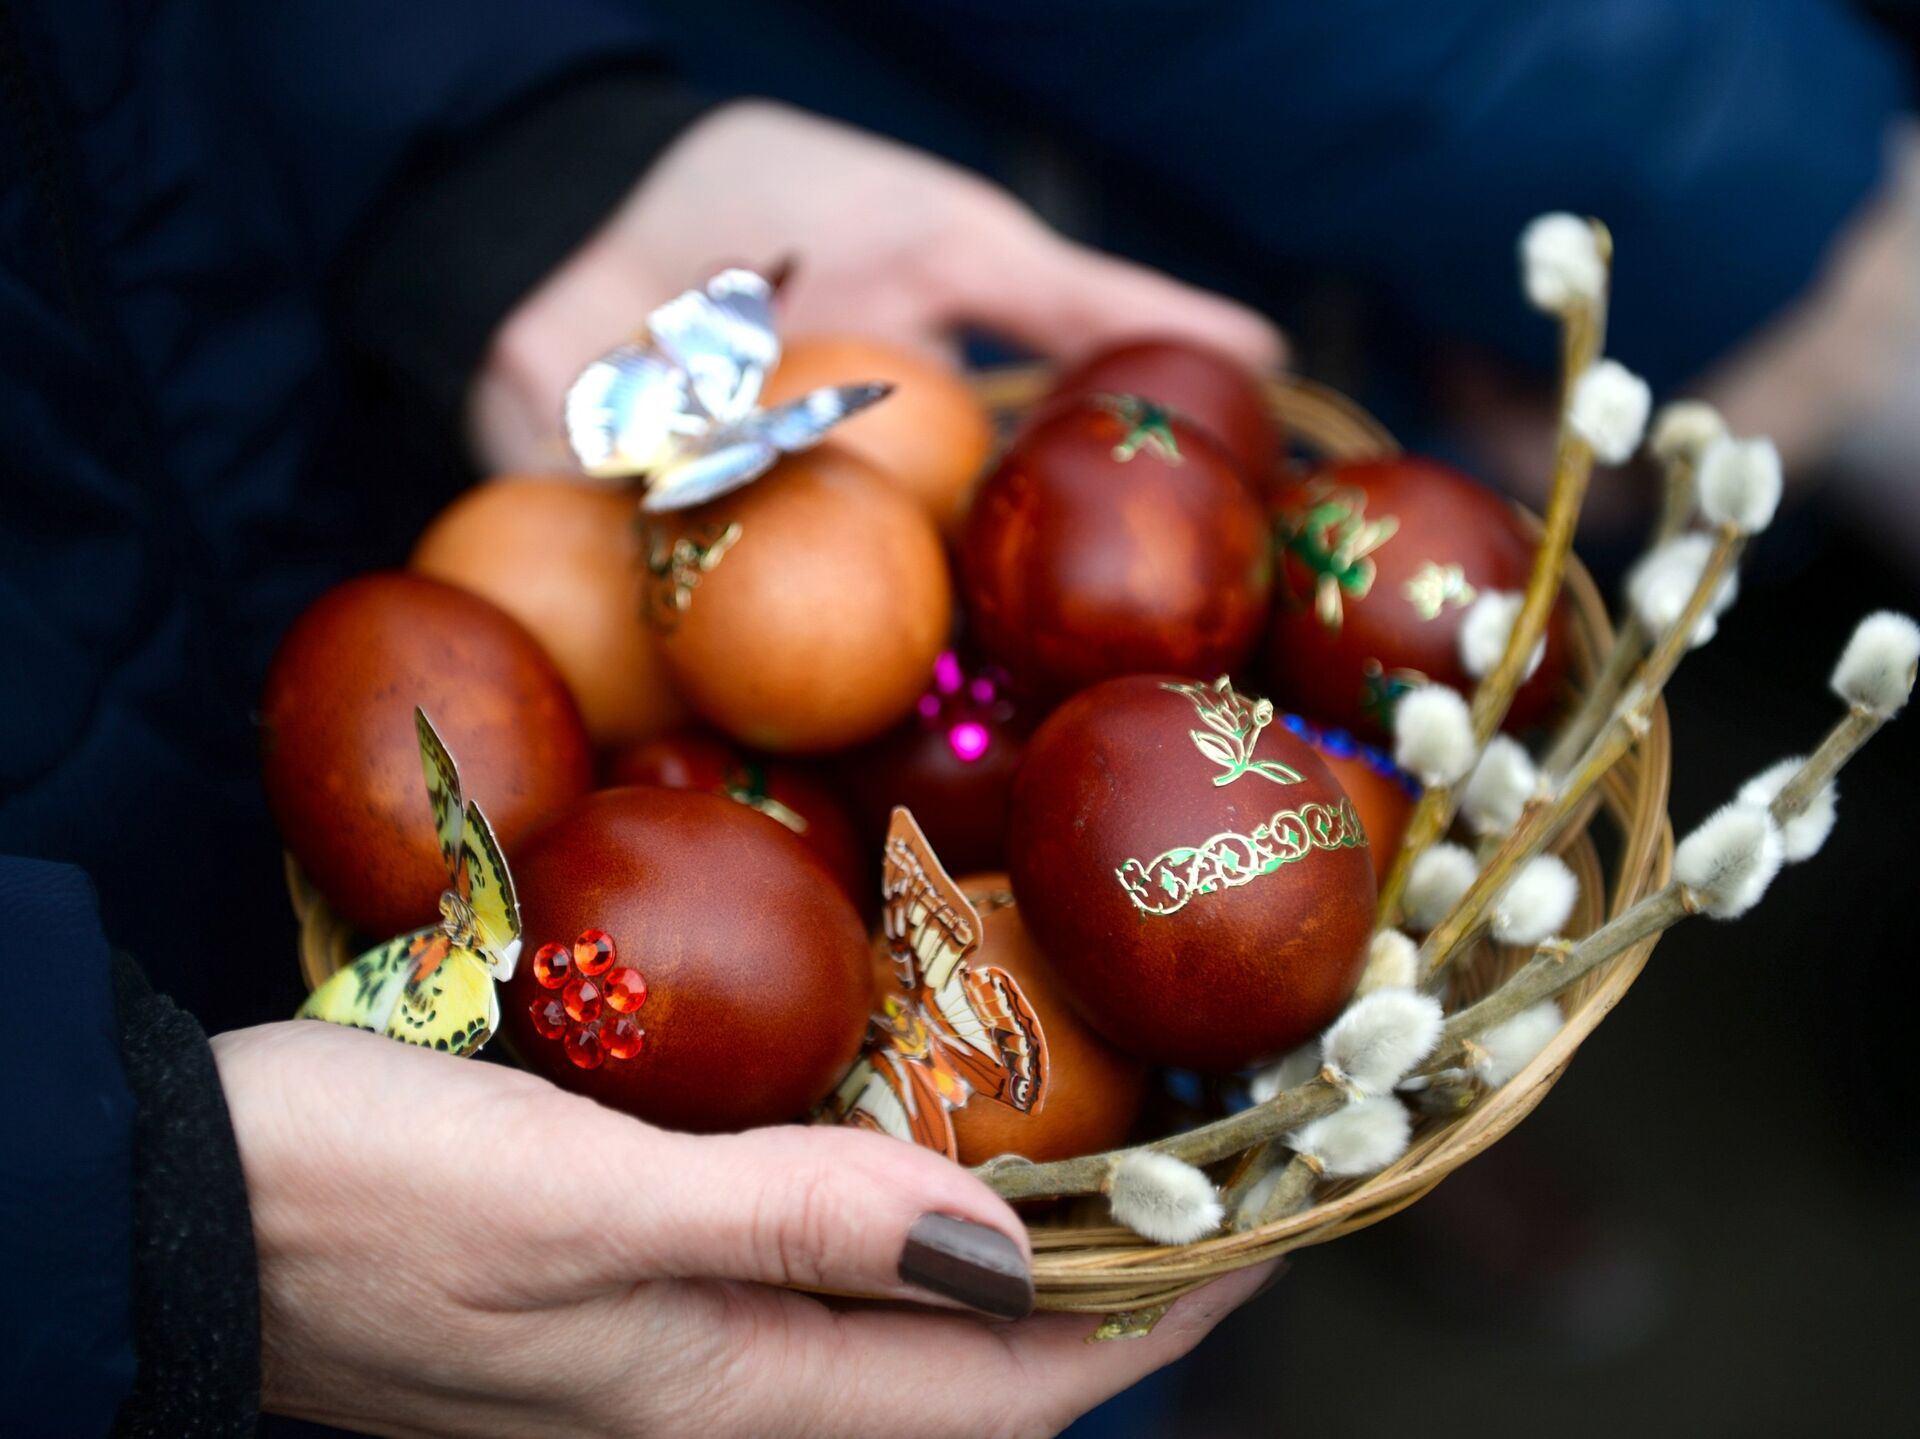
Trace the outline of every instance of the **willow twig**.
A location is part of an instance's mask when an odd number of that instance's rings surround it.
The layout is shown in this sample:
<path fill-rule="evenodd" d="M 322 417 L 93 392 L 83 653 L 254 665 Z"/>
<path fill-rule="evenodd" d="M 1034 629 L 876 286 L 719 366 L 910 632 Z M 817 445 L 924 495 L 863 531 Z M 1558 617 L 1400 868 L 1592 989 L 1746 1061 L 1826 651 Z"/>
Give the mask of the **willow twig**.
<path fill-rule="evenodd" d="M 1778 825 L 1806 811 L 1818 794 L 1886 722 L 1887 716 L 1854 706 L 1832 729 L 1771 802 L 1768 810 Z"/>
<path fill-rule="evenodd" d="M 1324 1166 L 1310 1155 L 1294 1154 L 1286 1161 L 1268 1194 L 1254 1213 L 1243 1213 L 1238 1202 L 1228 1209 L 1230 1229 L 1237 1232 L 1260 1227 L 1303 1210 L 1310 1204 L 1315 1189 L 1324 1176 Z M 1273 1172 L 1270 1165 L 1262 1174 Z"/>
<path fill-rule="evenodd" d="M 1569 719 L 1551 745 L 1541 766 L 1549 776 L 1564 773 L 1577 759 L 1605 719 L 1651 641 L 1650 633 L 1630 607 L 1623 617 L 1612 646 L 1575 714 Z M 1680 534 L 1692 513 L 1695 502 L 1695 457 L 1691 451 L 1673 454 L 1665 464 L 1662 505 L 1647 544 L 1649 554 Z"/>
<path fill-rule="evenodd" d="M 1335 1112 L 1347 1102 L 1347 1093 L 1324 1075 L 1222 1119 L 1142 1146 L 1199 1165 L 1216 1162 Z M 974 1172 L 1000 1196 L 1011 1201 L 1100 1193 L 1115 1163 L 1129 1150 L 1118 1150 L 1041 1164 L 1006 1155 L 975 1168 Z"/>
<path fill-rule="evenodd" d="M 1508 980 L 1483 999 L 1449 1017 L 1443 1027 L 1441 1042 L 1415 1074 L 1430 1077 L 1459 1066 L 1467 1056 L 1465 1045 L 1474 1036 L 1507 1021 L 1544 999 L 1554 998 L 1593 969 L 1698 910 L 1698 904 L 1682 884 L 1673 880 L 1571 947 L 1545 946 Z M 1769 815 L 1780 826 L 1803 813 L 1822 789 L 1886 722 L 1883 717 L 1854 708 L 1837 723 L 1769 805 Z"/>
<path fill-rule="evenodd" d="M 1560 415 L 1549 499 L 1528 585 L 1501 658 L 1475 688 L 1470 711 L 1475 742 L 1480 748 L 1501 727 L 1557 604 L 1594 461 L 1592 449 L 1571 424 L 1571 401 L 1575 387 L 1600 354 L 1605 336 L 1606 302 L 1604 289 L 1589 303 L 1574 302 L 1562 313 Z M 1400 850 L 1382 886 L 1378 912 L 1381 927 L 1396 925 L 1410 870 L 1418 855 L 1448 831 L 1457 805 L 1456 786 L 1433 786 L 1424 791 L 1409 820 Z M 1603 263 L 1611 263 L 1611 237 L 1598 220 L 1590 222 Z"/>
<path fill-rule="evenodd" d="M 1429 981 L 1446 967 L 1518 868 L 1544 848 L 1566 817 L 1645 733 L 1657 698 L 1691 645 L 1693 633 L 1740 555 L 1746 537 L 1731 525 L 1716 530 L 1714 542 L 1692 596 L 1673 625 L 1659 639 L 1618 701 L 1613 713 L 1571 772 L 1556 783 L 1547 797 L 1529 803 L 1519 821 L 1452 910 L 1424 939 L 1420 953 L 1420 973 Z"/>
<path fill-rule="evenodd" d="M 1651 636 L 1636 614 L 1629 612 L 1622 620 L 1611 649 L 1574 715 L 1569 719 L 1543 759 L 1540 770 L 1547 776 L 1563 775 L 1581 755 L 1616 704 L 1622 691 L 1647 651 Z"/>

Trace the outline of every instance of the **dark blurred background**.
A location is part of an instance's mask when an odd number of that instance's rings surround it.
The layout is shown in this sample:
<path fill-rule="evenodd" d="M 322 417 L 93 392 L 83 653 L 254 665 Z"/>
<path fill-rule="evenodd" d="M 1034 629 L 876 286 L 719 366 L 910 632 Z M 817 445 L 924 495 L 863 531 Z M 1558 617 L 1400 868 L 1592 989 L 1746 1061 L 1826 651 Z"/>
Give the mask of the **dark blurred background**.
<path fill-rule="evenodd" d="M 1394 6 L 1335 6 L 1318 29 L 1351 63 L 1331 73 L 1253 39 L 1219 100 L 1169 100 L 1161 87 L 1206 71 L 1181 5 L 1035 6 L 1031 35 L 976 6 L 980 47 L 998 47 L 1005 83 L 1029 101 L 1071 11 L 1085 52 L 1058 73 L 1066 109 L 1104 82 L 1112 103 L 1186 126 L 1149 160 L 1036 104 L 984 104 L 979 71 L 914 42 L 911 21 L 858 4 L 708 6 L 674 0 L 662 6 L 693 75 L 727 90 L 757 89 L 915 141 L 1003 178 L 1061 229 L 1259 303 L 1286 326 L 1304 371 L 1355 392 L 1405 439 L 1531 497 L 1545 471 L 1551 327 L 1514 297 L 1510 242 L 1537 194 L 1606 217 L 1620 239 L 1621 271 L 1609 352 L 1650 375 L 1657 395 L 1711 393 L 1740 428 L 1781 432 L 1793 498 L 1751 554 L 1736 614 L 1670 687 L 1676 758 L 1671 814 L 1683 831 L 1769 762 L 1811 746 L 1835 716 L 1827 672 L 1861 612 L 1920 603 L 1920 327 L 1913 312 L 1920 254 L 1897 119 L 1884 131 L 1861 88 L 1904 95 L 1918 23 L 1911 8 L 1633 5 L 1453 5 L 1434 68 L 1392 72 L 1419 44 L 1391 31 Z M 1763 910 L 1738 926 L 1696 920 L 1665 938 L 1635 988 L 1529 1121 L 1410 1210 L 1356 1236 L 1296 1254 L 1286 1277 L 1181 1365 L 1081 1421 L 1075 1436 L 1397 1435 L 1883 1434 L 1920 1428 L 1913 1293 L 1920 1280 L 1920 1101 L 1911 1018 L 1920 1004 L 1908 924 L 1920 748 L 1898 730 L 1862 755 L 1842 784 L 1842 823 L 1818 860 L 1783 875 Z M 1220 218 L 1221 168 L 1245 151 L 1250 185 L 1281 171 L 1302 190 L 1241 196 L 1240 212 L 1345 211 L 1334 223 L 1394 234 L 1354 246 L 1352 270 L 1296 259 Z M 1445 186 L 1470 188 L 1516 158 L 1488 153 L 1479 177 L 1453 141 L 1557 157 L 1567 173 L 1477 192 L 1488 250 L 1448 296 L 1450 251 L 1420 266 L 1425 201 L 1455 231 Z M 1441 96 L 1373 104 L 1382 133 L 1345 136 L 1346 155 L 1267 122 L 1258 104 L 1232 127 L 1229 96 L 1303 86 L 1336 125 L 1365 107 L 1351 91 L 1438 78 Z M 1626 473 L 1598 486 L 1581 552 L 1610 593 L 1645 523 L 1652 476 Z M 1765 349 L 1800 343 L 1858 368 L 1826 389 Z M 1435 166 L 1431 193 L 1368 173 L 1395 145 Z M 1744 264 L 1735 251 L 1777 245 L 1818 259 L 1805 274 Z M 1102 41 L 1157 12 L 1168 23 L 1158 52 Z M 1887 261 L 1834 260 L 1864 225 L 1886 229 Z M 1404 288 L 1366 273 L 1387 250 Z M 960 3 L 921 7 L 950 28 Z M 1312 153 L 1312 165 L 1271 160 L 1289 147 Z M 1519 116 L 1554 139 L 1503 130 Z M 1178 145 L 1200 173 L 1183 184 Z"/>
<path fill-rule="evenodd" d="M 1858 616 L 1920 606 L 1920 148 L 1910 132 L 1917 7 L 1829 0 L 1459 0 L 1443 5 L 1387 0 L 1022 0 L 605 0 L 658 19 L 670 69 L 713 97 L 767 94 L 940 153 L 1004 182 L 1065 232 L 1255 303 L 1286 327 L 1299 370 L 1356 395 L 1406 442 L 1536 500 L 1551 438 L 1552 327 L 1519 299 L 1512 242 L 1529 217 L 1557 207 L 1600 215 L 1620 242 L 1609 352 L 1653 381 L 1656 396 L 1707 395 L 1740 431 L 1775 435 L 1791 475 L 1788 504 L 1751 553 L 1739 606 L 1670 687 L 1676 758 L 1671 815 L 1684 831 L 1760 768 L 1811 745 L 1836 715 L 1825 675 Z M 1746 923 L 1683 925 L 1531 1119 L 1409 1211 L 1337 1244 L 1298 1253 L 1287 1276 L 1191 1357 L 1075 1426 L 1091 1436 L 1917 1433 L 1919 1429 L 1920 1148 L 1911 903 L 1919 748 L 1907 718 L 1848 770 L 1835 837 Z M 320 163 L 311 174 L 162 175 L 119 234 L 192 278 L 207 194 L 218 192 L 225 235 L 254 268 L 195 298 L 198 314 L 138 314 L 171 365 L 194 319 L 239 335 L 174 367 L 183 391 L 250 367 L 258 331 L 286 351 L 272 433 L 221 430 L 221 405 L 195 401 L 175 434 L 123 436 L 133 406 L 99 404 L 97 431 L 196 473 L 325 471 L 356 483 L 285 492 L 342 513 L 226 517 L 250 545 L 294 554 L 273 576 L 183 545 L 181 566 L 244 579 L 257 613 L 285 619 L 337 572 L 393 560 L 450 490 L 329 367 L 302 263 L 339 241 L 307 221 L 341 177 Z M 251 763 L 202 796 L 198 819 L 229 842 L 219 863 L 171 857 L 161 817 L 100 815 L 49 790 L 21 805 L 24 826 L 141 826 L 184 907 L 257 943 L 236 893 L 287 923 Z M 257 975 L 163 977 L 214 1028 L 292 1011 L 299 983 L 278 942 Z M 1580 550 L 1610 593 L 1646 525 L 1652 477 L 1628 470 L 1597 484 Z M 435 70 L 402 6 L 361 79 L 375 94 L 410 64 Z M 161 717 L 231 769 L 253 739 L 234 713 L 221 732 L 184 703 Z M 0 359 L 37 378 L 60 357 L 25 332 L 0 327 Z M 141 603 L 126 570 L 104 562 L 86 580 L 118 622 Z M 85 686 L 38 674 L 34 707 L 86 709 Z M 183 67 L 215 40 L 154 24 Z M 350 537 L 352 555 L 287 542 L 301 528 Z M 50 512 L 80 524 L 97 498 L 60 489 Z M 321 90 L 344 57 L 320 53 L 300 73 Z M 41 176 L 43 156 L 0 155 L 0 172 Z M 0 761 L 31 760 L 0 714 Z M 119 76 L 85 98 L 110 119 Z M 93 177 L 107 192 L 140 190 L 125 173 Z M 495 32 L 505 3 L 473 7 Z M 9 563 L 34 562 L 34 527 Z"/>

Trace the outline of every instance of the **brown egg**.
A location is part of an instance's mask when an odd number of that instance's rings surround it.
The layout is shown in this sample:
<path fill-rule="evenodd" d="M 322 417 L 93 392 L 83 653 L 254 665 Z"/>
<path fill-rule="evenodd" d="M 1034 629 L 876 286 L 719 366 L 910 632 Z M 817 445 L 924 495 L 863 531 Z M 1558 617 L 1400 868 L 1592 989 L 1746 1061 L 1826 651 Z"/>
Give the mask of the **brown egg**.
<path fill-rule="evenodd" d="M 754 758 L 719 736 L 687 726 L 617 752 L 606 764 L 607 777 L 613 785 L 653 785 L 721 794 L 777 820 L 797 834 L 831 872 L 852 901 L 863 911 L 878 900 L 878 865 L 866 853 L 845 807 L 823 780 L 796 762 Z"/>
<path fill-rule="evenodd" d="M 589 795 L 530 838 L 512 860 L 525 928 L 524 956 L 501 996 L 503 1034 L 520 1060 L 554 1082 L 655 1124 L 702 1132 L 729 1131 L 800 1118 L 828 1093 L 856 1058 L 871 1007 L 867 943 L 859 916 L 821 864 L 793 834 L 775 821 L 715 794 L 632 786 Z"/>
<path fill-rule="evenodd" d="M 548 651 L 578 702 L 592 739 L 600 745 L 630 744 L 666 730 L 683 717 L 645 617 L 635 499 L 622 490 L 563 477 L 510 477 L 475 486 L 441 513 L 419 537 L 409 567 L 487 598 L 520 621 Z"/>
<path fill-rule="evenodd" d="M 805 335 L 787 340 L 778 366 L 767 382 L 764 403 L 777 404 L 825 386 L 882 381 L 896 387 L 889 396 L 834 430 L 834 443 L 872 464 L 915 498 L 944 532 L 956 530 L 992 447 L 994 434 L 990 416 L 962 376 L 946 364 L 912 351 L 860 336 Z"/>
<path fill-rule="evenodd" d="M 1113 345 L 1094 353 L 1060 377 L 1052 392 L 1058 396 L 1083 396 L 1104 393 L 1132 394 L 1153 400 L 1177 412 L 1208 433 L 1239 463 L 1247 478 L 1262 485 L 1281 458 L 1282 430 L 1252 372 L 1231 357 L 1194 342 L 1171 338 L 1145 337 Z"/>
<path fill-rule="evenodd" d="M 1367 836 L 1376 878 L 1383 878 L 1398 853 L 1419 789 L 1418 782 L 1397 767 L 1389 754 L 1338 729 L 1323 729 L 1294 715 L 1281 715 L 1280 722 L 1312 745 L 1353 803 Z"/>
<path fill-rule="evenodd" d="M 1003 864 L 1008 800 L 1028 729 L 1002 672 L 991 666 L 965 667 L 956 652 L 946 650 L 936 659 L 932 683 L 916 703 L 915 712 L 880 740 L 844 756 L 840 766 L 852 801 L 871 836 L 883 837 L 896 804 L 911 810 L 931 846 L 953 873 L 993 868 Z"/>
<path fill-rule="evenodd" d="M 655 580 L 654 607 L 661 647 L 680 694 L 705 719 L 752 748 L 778 752 L 821 752 L 868 740 L 904 716 L 922 691 L 951 625 L 951 585 L 939 535 L 919 507 L 865 462 L 829 443 L 785 459 L 761 480 L 705 506 L 655 517 L 651 545 L 664 573 Z"/>
<path fill-rule="evenodd" d="M 1015 980 L 1040 1021 L 1047 1043 L 1049 1076 L 1040 1110 L 1027 1114 L 978 1098 L 952 1114 L 961 1164 L 973 1165 L 1004 1153 L 1016 1153 L 1038 1162 L 1101 1151 L 1124 1144 L 1140 1106 L 1147 1082 L 1147 1067 L 1111 1049 L 1086 1025 L 1066 999 L 1049 963 L 1029 935 L 1004 874 L 985 874 L 961 880 L 961 887 L 983 916 L 983 941 L 970 962 L 1004 968 Z"/>
<path fill-rule="evenodd" d="M 535 826 L 586 791 L 591 780 L 591 752 L 578 710 L 551 661 L 527 631 L 491 603 L 438 581 L 393 571 L 353 579 L 326 592 L 289 627 L 269 670 L 260 704 L 266 794 L 284 840 L 307 875 L 339 914 L 368 936 L 389 937 L 432 920 L 448 880 L 430 812 L 413 714 L 416 704 L 428 714 L 457 762 L 465 794 L 480 804 L 508 855 Z"/>
<path fill-rule="evenodd" d="M 1111 1044 L 1143 1060 L 1209 1071 L 1231 1070 L 1297 1046 L 1334 1019 L 1358 980 L 1375 915 L 1375 880 L 1362 826 L 1346 795 L 1311 747 L 1274 720 L 1270 707 L 1220 687 L 1161 676 L 1130 676 L 1084 690 L 1054 713 L 1033 736 L 1015 783 L 1009 834 L 1009 871 L 1022 914 L 1077 1009 Z"/>
<path fill-rule="evenodd" d="M 1525 590 L 1536 545 L 1527 521 L 1511 503 L 1463 473 L 1431 460 L 1401 456 L 1332 466 L 1282 493 L 1276 511 L 1281 553 L 1274 619 L 1265 656 L 1265 678 L 1276 700 L 1318 722 L 1339 726 L 1375 740 L 1388 738 L 1394 704 L 1405 689 L 1431 679 L 1470 694 L 1474 684 L 1458 657 L 1458 634 L 1468 605 L 1482 590 Z M 1564 669 L 1564 643 L 1555 625 L 1540 671 L 1519 691 L 1507 726 L 1521 729 L 1546 717 Z"/>
<path fill-rule="evenodd" d="M 1009 451 L 978 493 L 960 548 L 961 581 L 974 636 L 987 656 L 1004 666 L 1023 687 L 1043 697 L 1059 696 L 1113 675 L 1166 671 L 1213 674 L 1231 670 L 1246 658 L 1266 626 L 1273 566 L 1266 513 L 1230 458 L 1206 435 L 1154 405 L 1127 397 L 1075 401 L 1038 419 Z"/>

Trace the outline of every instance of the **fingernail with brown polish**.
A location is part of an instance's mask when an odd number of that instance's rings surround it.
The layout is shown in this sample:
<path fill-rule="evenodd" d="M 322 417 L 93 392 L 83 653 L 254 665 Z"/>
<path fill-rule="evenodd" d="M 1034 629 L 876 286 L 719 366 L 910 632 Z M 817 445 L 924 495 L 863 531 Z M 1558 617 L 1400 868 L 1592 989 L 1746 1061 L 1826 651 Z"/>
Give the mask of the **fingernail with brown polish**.
<path fill-rule="evenodd" d="M 1033 1312 L 1034 1292 L 1029 1265 L 1017 1244 L 997 1229 L 943 1214 L 924 1214 L 911 1227 L 897 1268 L 901 1280 L 996 1318 L 1019 1319 Z"/>

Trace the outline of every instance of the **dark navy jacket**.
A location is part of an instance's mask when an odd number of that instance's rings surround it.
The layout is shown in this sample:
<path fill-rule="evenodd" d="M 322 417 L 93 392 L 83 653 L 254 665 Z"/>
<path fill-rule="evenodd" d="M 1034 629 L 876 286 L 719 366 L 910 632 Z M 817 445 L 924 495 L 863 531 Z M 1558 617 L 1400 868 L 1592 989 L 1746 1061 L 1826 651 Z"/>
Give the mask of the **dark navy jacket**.
<path fill-rule="evenodd" d="M 181 1028 L 108 960 L 125 949 L 210 1029 L 286 1015 L 298 998 L 275 842 L 257 788 L 250 709 L 271 644 L 303 602 L 340 575 L 392 561 L 451 481 L 407 444 L 392 388 L 371 389 L 353 279 L 410 201 L 556 96 L 652 65 L 665 47 L 713 84 L 772 90 L 881 125 L 922 71 L 986 105 L 1006 99 L 1139 181 L 1141 203 L 1182 204 L 1256 254 L 1391 285 L 1425 324 L 1521 352 L 1536 333 L 1512 302 L 1511 238 L 1522 218 L 1549 205 L 1591 208 L 1632 238 L 1614 328 L 1625 356 L 1667 380 L 1688 372 L 1792 296 L 1877 175 L 1879 134 L 1902 98 L 1899 66 L 1857 21 L 1823 0 L 1596 0 L 1582 4 L 1131 0 L 1114 4 L 925 0 L 915 5 L 827 4 L 877 52 L 874 72 L 798 67 L 776 24 L 739 25 L 728 5 L 619 0 L 0 0 L 0 857 L 0 1070 L 0 1429 L 81 1434 L 105 1430 L 135 1385 L 139 1225 L 141 1171 L 140 1146 L 168 1142 L 144 1110 L 190 1111 L 205 1055 L 152 1059 Z M 613 192 L 576 182 L 523 205 L 554 259 Z M 443 225 L 449 269 L 484 289 L 516 231 Z M 630 175 L 641 148 L 577 125 L 545 134 L 556 170 L 605 144 Z M 432 340 L 432 311 L 389 342 Z M 1664 317 L 1680 293 L 1694 328 L 1676 333 Z"/>

